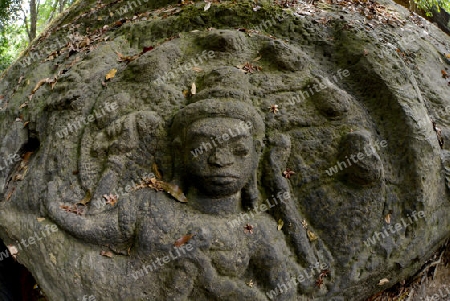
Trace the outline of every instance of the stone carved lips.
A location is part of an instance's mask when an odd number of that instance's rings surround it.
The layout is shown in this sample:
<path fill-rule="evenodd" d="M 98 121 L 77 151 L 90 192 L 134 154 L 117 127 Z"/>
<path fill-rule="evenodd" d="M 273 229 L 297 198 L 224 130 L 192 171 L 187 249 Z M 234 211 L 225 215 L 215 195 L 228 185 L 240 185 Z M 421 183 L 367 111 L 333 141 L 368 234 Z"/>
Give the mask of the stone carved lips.
<path fill-rule="evenodd" d="M 230 175 L 216 175 L 214 176 L 210 176 L 208 177 L 211 184 L 216 185 L 225 185 L 235 183 L 239 178 L 238 176 Z"/>

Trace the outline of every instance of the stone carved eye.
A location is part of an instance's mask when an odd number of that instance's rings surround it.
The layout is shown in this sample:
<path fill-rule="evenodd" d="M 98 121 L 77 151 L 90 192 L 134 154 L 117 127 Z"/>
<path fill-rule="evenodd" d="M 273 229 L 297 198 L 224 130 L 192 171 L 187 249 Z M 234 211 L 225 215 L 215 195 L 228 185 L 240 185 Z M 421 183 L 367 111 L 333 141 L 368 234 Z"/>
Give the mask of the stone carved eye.
<path fill-rule="evenodd" d="M 237 156 L 244 156 L 248 155 L 250 150 L 249 149 L 248 147 L 241 143 L 239 144 L 237 144 L 233 149 L 233 154 Z"/>

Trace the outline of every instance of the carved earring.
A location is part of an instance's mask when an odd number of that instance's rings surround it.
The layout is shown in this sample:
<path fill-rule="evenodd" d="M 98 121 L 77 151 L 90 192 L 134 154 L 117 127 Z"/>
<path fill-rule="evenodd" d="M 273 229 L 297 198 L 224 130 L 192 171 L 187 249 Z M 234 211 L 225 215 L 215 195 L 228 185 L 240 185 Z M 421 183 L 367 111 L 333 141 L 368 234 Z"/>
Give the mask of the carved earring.
<path fill-rule="evenodd" d="M 256 207 L 259 197 L 259 193 L 257 185 L 257 172 L 255 169 L 255 171 L 251 176 L 248 182 L 244 187 L 242 190 L 242 207 L 252 209 Z"/>

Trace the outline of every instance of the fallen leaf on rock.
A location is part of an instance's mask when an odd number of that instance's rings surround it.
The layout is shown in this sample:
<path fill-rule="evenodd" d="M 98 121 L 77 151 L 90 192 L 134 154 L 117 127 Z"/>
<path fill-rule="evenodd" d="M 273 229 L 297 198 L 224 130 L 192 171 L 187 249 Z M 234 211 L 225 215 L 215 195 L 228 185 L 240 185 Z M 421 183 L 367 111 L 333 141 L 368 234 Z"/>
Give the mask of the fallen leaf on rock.
<path fill-rule="evenodd" d="M 390 281 L 386 278 L 384 278 L 380 280 L 378 284 L 379 286 L 380 284 L 380 286 L 385 284 L 389 282 Z"/>
<path fill-rule="evenodd" d="M 46 83 L 48 83 L 50 84 L 52 89 L 56 83 L 56 78 L 46 78 L 39 81 L 31 92 L 29 99 L 31 100 L 32 95 L 33 95 L 37 92 L 40 87 Z"/>
<path fill-rule="evenodd" d="M 441 70 L 442 77 L 444 78 L 448 78 L 449 76 L 445 70 Z"/>
<path fill-rule="evenodd" d="M 303 228 L 307 229 L 308 225 L 305 219 L 304 221 L 303 219 L 302 224 Z"/>
<path fill-rule="evenodd" d="M 323 284 L 323 278 L 319 277 L 316 281 L 316 284 L 315 285 L 320 289 Z"/>
<path fill-rule="evenodd" d="M 192 67 L 192 71 L 193 69 L 195 72 L 199 72 L 198 73 L 203 71 L 203 69 L 199 67 Z"/>
<path fill-rule="evenodd" d="M 273 104 L 269 107 L 269 111 L 274 113 L 275 115 L 279 110 L 278 108 L 279 106 L 275 104 Z"/>
<path fill-rule="evenodd" d="M 260 56 L 254 59 L 252 60 L 255 62 L 259 61 L 262 57 L 263 56 Z"/>
<path fill-rule="evenodd" d="M 40 222 L 41 222 L 45 220 L 45 218 L 39 218 L 38 216 L 37 221 Z"/>
<path fill-rule="evenodd" d="M 28 121 L 24 123 L 23 127 L 25 127 L 31 122 L 29 121 Z"/>
<path fill-rule="evenodd" d="M 153 50 L 155 48 L 152 46 L 148 46 L 150 47 L 144 47 L 142 53 L 143 54 L 144 54 L 149 51 Z"/>
<path fill-rule="evenodd" d="M 283 220 L 281 219 L 279 219 L 278 222 L 277 230 L 280 231 L 282 228 L 284 224 Z"/>
<path fill-rule="evenodd" d="M 307 232 L 308 240 L 309 238 L 310 242 L 314 241 L 318 239 L 318 236 L 308 229 Z"/>
<path fill-rule="evenodd" d="M 204 11 L 210 10 L 209 9 L 211 6 L 211 2 L 207 2 L 204 8 Z"/>
<path fill-rule="evenodd" d="M 328 275 L 331 271 L 328 269 L 324 269 L 326 270 L 322 270 L 319 276 L 320 278 L 327 277 Z"/>
<path fill-rule="evenodd" d="M 107 199 L 106 200 L 106 204 L 111 204 L 109 205 L 113 206 L 117 203 L 118 199 L 118 195 L 114 195 L 110 193 L 109 195 L 105 194 L 104 196 L 103 194 L 103 198 Z"/>
<path fill-rule="evenodd" d="M 249 62 L 244 63 L 246 64 L 241 65 L 237 65 L 236 67 L 241 70 L 245 73 L 252 73 L 256 71 L 261 71 L 262 69 L 262 67 L 254 65 Z"/>
<path fill-rule="evenodd" d="M 191 95 L 195 95 L 196 93 L 196 84 L 194 83 L 192 83 L 191 91 Z"/>
<path fill-rule="evenodd" d="M 248 286 L 252 288 L 254 284 L 252 280 L 251 280 L 245 284 L 249 285 Z"/>
<path fill-rule="evenodd" d="M 110 258 L 113 258 L 114 255 L 113 254 L 111 251 L 101 251 L 100 255 Z"/>
<path fill-rule="evenodd" d="M 163 189 L 177 200 L 182 203 L 187 203 L 188 201 L 186 197 L 178 185 L 175 185 L 173 184 L 160 181 L 158 181 Z"/>
<path fill-rule="evenodd" d="M 162 180 L 162 176 L 160 172 L 157 164 L 155 163 L 153 163 L 152 166 L 152 170 L 154 173 L 156 177 L 156 179 L 161 180 Z"/>
<path fill-rule="evenodd" d="M 7 247 L 9 252 L 14 259 L 16 259 L 16 258 L 19 253 L 17 247 L 16 247 L 12 245 L 8 245 Z"/>
<path fill-rule="evenodd" d="M 140 57 L 140 54 L 137 54 L 133 56 L 126 56 L 122 54 L 117 52 L 118 58 L 118 62 L 131 62 L 135 60 Z M 106 79 L 108 79 L 107 77 Z M 115 76 L 115 73 L 114 74 Z"/>
<path fill-rule="evenodd" d="M 40 80 L 36 85 L 32 91 L 31 94 L 35 94 L 38 89 L 48 81 L 46 80 L 50 80 L 49 78 L 45 78 L 45 79 Z"/>
<path fill-rule="evenodd" d="M 51 252 L 49 255 L 51 262 L 55 264 L 56 266 L 57 262 L 55 255 L 54 256 Z"/>
<path fill-rule="evenodd" d="M 28 106 L 28 102 L 23 103 L 22 105 L 20 105 L 19 109 L 21 109 L 27 106 Z"/>
<path fill-rule="evenodd" d="M 76 204 L 74 205 L 61 205 L 60 208 L 65 211 L 71 213 L 78 215 L 83 215 L 84 213 L 84 207 L 82 206 L 77 206 Z"/>
<path fill-rule="evenodd" d="M 6 201 L 10 201 L 9 200 L 14 192 L 15 191 L 15 187 L 14 186 L 8 194 L 6 198 Z"/>
<path fill-rule="evenodd" d="M 153 177 L 154 178 L 145 177 L 147 178 L 143 178 L 143 182 L 134 187 L 134 190 L 137 190 L 148 187 L 153 189 L 157 191 L 164 191 L 168 193 L 178 201 L 183 203 L 187 203 L 188 201 L 184 194 L 178 185 L 173 184 L 161 181 Z"/>
<path fill-rule="evenodd" d="M 117 72 L 117 69 L 111 69 L 107 74 L 105 77 L 107 81 L 108 80 L 114 78 Z"/>
<path fill-rule="evenodd" d="M 389 224 L 390 224 L 390 216 L 392 215 L 388 214 L 385 216 L 385 222 Z"/>
<path fill-rule="evenodd" d="M 284 172 L 283 170 L 282 176 L 288 179 L 290 179 L 290 177 L 294 174 L 296 173 L 289 168 L 285 168 L 287 169 Z"/>
<path fill-rule="evenodd" d="M 184 236 L 175 241 L 174 245 L 175 247 L 179 247 L 183 245 L 189 241 L 194 235 L 190 234 L 186 235 L 184 235 Z"/>
<path fill-rule="evenodd" d="M 91 201 L 91 196 L 92 198 L 90 190 L 88 190 L 85 196 L 78 204 L 86 205 L 87 204 Z"/>
<path fill-rule="evenodd" d="M 248 233 L 253 234 L 253 229 L 255 228 L 251 225 L 247 223 L 245 227 L 244 225 L 244 233 Z"/>

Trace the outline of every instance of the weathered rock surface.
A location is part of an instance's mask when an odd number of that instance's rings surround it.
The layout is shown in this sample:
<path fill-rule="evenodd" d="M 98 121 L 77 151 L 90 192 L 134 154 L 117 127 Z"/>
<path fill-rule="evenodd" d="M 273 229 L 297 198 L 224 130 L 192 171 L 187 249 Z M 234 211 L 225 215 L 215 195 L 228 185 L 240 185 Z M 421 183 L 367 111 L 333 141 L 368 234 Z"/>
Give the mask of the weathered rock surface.
<path fill-rule="evenodd" d="M 0 113 L 0 163 L 0 236 L 6 245 L 20 247 L 17 259 L 28 268 L 51 300 L 80 300 L 87 295 L 102 300 L 361 300 L 414 274 L 449 235 L 450 146 L 445 142 L 441 150 L 431 120 L 436 122 L 445 141 L 449 141 L 450 87 L 440 73 L 449 66 L 450 38 L 425 20 L 422 27 L 409 20 L 407 11 L 388 1 L 378 14 L 390 14 L 385 24 L 333 5 L 309 14 L 305 4 L 296 12 L 265 3 L 255 11 L 249 1 L 214 3 L 206 12 L 204 2 L 168 7 L 168 1 L 147 1 L 135 6 L 125 1 L 82 1 L 57 21 L 29 52 L 8 70 L 0 82 L 3 109 Z M 148 188 L 130 190 L 153 170 L 156 163 L 164 181 L 180 187 L 189 203 L 177 202 L 173 185 L 172 194 Z M 173 243 L 187 234 L 195 235 L 184 246 L 176 248 Z M 106 204 L 103 196 L 111 193 L 119 195 L 117 204 Z M 114 68 L 118 72 L 108 81 L 105 77 Z M 320 276 L 322 269 L 329 269 L 328 277 Z M 390 279 L 386 285 L 378 285 L 382 278 Z M 279 112 L 268 109 L 277 103 Z M 285 177 L 287 168 L 296 173 Z M 194 151 L 209 144 L 200 154 Z"/>

